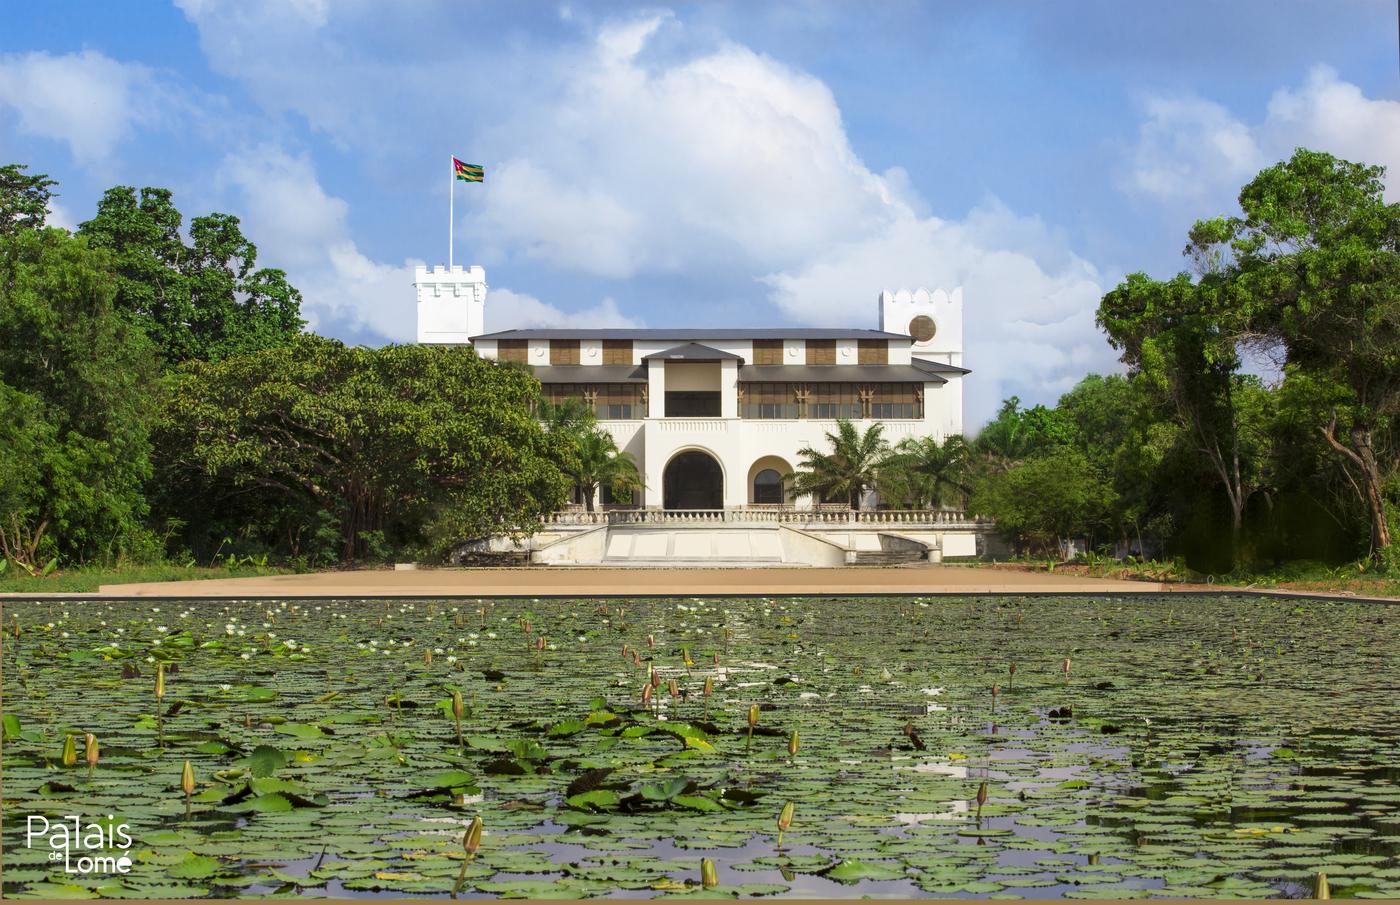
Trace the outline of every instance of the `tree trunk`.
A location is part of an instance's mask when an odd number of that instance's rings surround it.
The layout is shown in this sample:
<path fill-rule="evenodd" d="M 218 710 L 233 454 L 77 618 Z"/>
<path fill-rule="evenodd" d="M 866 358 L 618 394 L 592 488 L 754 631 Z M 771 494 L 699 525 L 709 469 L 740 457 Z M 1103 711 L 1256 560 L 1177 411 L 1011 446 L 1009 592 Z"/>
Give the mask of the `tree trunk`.
<path fill-rule="evenodd" d="M 1351 431 L 1352 446 L 1356 450 L 1361 468 L 1366 501 L 1371 521 L 1371 543 L 1373 556 L 1379 558 L 1383 550 L 1390 546 L 1391 538 L 1381 490 L 1382 482 L 1378 463 L 1374 454 L 1371 431 L 1368 427 L 1354 426 Z"/>
<path fill-rule="evenodd" d="M 1367 507 L 1370 519 L 1372 558 L 1379 563 L 1385 550 L 1392 544 L 1381 488 L 1382 480 L 1372 444 L 1372 431 L 1370 425 L 1358 423 L 1353 425 L 1350 431 L 1350 448 L 1336 439 L 1337 419 L 1334 411 L 1328 426 L 1321 430 L 1325 439 L 1333 449 L 1344 456 L 1357 466 L 1362 476 L 1361 489 L 1364 503 Z"/>
<path fill-rule="evenodd" d="M 594 497 L 597 489 L 596 485 L 581 485 L 581 489 L 583 490 L 584 500 L 587 512 L 591 513 L 595 511 L 594 501 Z"/>

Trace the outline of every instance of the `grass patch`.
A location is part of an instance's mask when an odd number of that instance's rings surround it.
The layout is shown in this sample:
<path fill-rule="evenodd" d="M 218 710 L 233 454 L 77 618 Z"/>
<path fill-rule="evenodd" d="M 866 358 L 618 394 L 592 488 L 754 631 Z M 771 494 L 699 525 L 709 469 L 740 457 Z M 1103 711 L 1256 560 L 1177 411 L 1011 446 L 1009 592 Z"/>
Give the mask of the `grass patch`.
<path fill-rule="evenodd" d="M 242 565 L 230 567 L 217 567 L 185 566 L 173 564 L 157 564 L 108 567 L 85 567 L 58 571 L 46 577 L 7 574 L 0 579 L 0 592 L 35 593 L 77 593 L 97 591 L 101 585 L 127 583 L 177 581 L 207 579 L 252 577 L 290 573 L 294 570 L 272 566 Z"/>

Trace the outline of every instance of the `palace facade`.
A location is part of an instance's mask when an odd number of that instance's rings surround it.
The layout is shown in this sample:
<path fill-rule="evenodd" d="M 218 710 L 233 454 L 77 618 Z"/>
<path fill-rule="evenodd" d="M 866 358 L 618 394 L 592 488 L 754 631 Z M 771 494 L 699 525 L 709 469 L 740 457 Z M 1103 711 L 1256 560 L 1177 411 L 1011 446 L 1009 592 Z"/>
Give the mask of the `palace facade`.
<path fill-rule="evenodd" d="M 420 343 L 471 344 L 483 358 L 526 364 L 540 381 L 548 399 L 584 399 L 620 448 L 634 456 L 646 485 L 641 497 L 627 503 L 651 509 L 709 512 L 771 506 L 812 507 L 812 500 L 793 495 L 790 482 L 804 446 L 827 450 L 838 419 L 851 419 L 861 430 L 878 421 L 892 445 L 907 437 L 946 437 L 963 431 L 962 297 L 961 289 L 881 292 L 878 297 L 878 328 L 526 329 L 485 332 L 487 289 L 483 268 L 417 268 L 415 282 L 418 304 L 417 338 Z M 878 501 L 870 495 L 861 506 L 872 509 Z M 606 494 L 599 506 L 619 505 Z"/>

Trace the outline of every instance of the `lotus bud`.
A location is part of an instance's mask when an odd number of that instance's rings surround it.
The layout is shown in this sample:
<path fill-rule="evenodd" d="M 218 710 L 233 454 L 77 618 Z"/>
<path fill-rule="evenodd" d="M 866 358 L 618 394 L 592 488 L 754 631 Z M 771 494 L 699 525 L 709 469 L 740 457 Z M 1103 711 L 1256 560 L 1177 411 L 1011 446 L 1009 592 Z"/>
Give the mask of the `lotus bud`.
<path fill-rule="evenodd" d="M 162 700 L 165 692 L 164 673 L 164 663 L 158 663 L 157 668 L 155 684 L 155 695 L 157 702 Z"/>
<path fill-rule="evenodd" d="M 424 651 L 423 662 L 425 666 L 431 666 L 433 661 L 433 655 L 432 650 L 429 649 Z"/>
<path fill-rule="evenodd" d="M 713 664 L 718 665 L 720 662 L 720 655 L 718 651 L 714 651 L 712 655 Z"/>
<path fill-rule="evenodd" d="M 791 734 L 788 743 L 788 752 L 790 756 L 794 758 L 799 748 L 799 733 L 795 729 Z"/>
<path fill-rule="evenodd" d="M 979 812 L 988 799 L 988 788 L 987 783 L 984 781 L 980 783 L 976 796 L 976 802 L 979 810 Z"/>
<path fill-rule="evenodd" d="M 1014 677 L 1016 673 L 1017 669 L 1017 665 L 1014 661 L 1009 666 L 1009 674 Z"/>
<path fill-rule="evenodd" d="M 465 705 L 463 697 L 460 691 L 454 690 L 451 697 L 451 712 L 455 719 L 460 720 L 465 717 Z"/>
<path fill-rule="evenodd" d="M 660 687 L 661 680 L 653 665 L 650 671 L 650 684 L 654 689 Z"/>
<path fill-rule="evenodd" d="M 1314 898 L 1319 900 L 1324 899 L 1330 899 L 1330 887 L 1326 873 L 1321 871 L 1316 874 L 1315 881 Z"/>
<path fill-rule="evenodd" d="M 62 752 L 62 763 L 64 767 L 72 767 L 76 765 L 77 759 L 75 737 L 69 733 L 66 737 Z"/>
<path fill-rule="evenodd" d="M 480 847 L 483 831 L 483 819 L 478 815 L 473 818 L 464 834 L 463 845 L 466 854 L 475 856 Z"/>
<path fill-rule="evenodd" d="M 193 794 L 196 787 L 195 773 L 190 761 L 186 760 L 184 763 L 181 776 L 181 788 L 187 798 Z"/>
<path fill-rule="evenodd" d="M 759 718 L 759 706 L 756 704 L 752 704 L 749 709 L 747 719 L 748 725 L 751 729 L 757 725 Z"/>
<path fill-rule="evenodd" d="M 714 861 L 708 858 L 701 858 L 701 883 L 703 888 L 712 888 L 718 885 L 717 869 Z"/>
<path fill-rule="evenodd" d="M 703 695 L 708 698 L 713 692 L 713 681 L 711 676 L 706 676 L 703 688 Z"/>
<path fill-rule="evenodd" d="M 1063 662 L 1063 672 L 1065 676 L 1069 675 L 1071 671 L 1071 658 L 1066 657 Z"/>
<path fill-rule="evenodd" d="M 92 733 L 85 734 L 85 760 L 90 770 L 95 767 L 99 759 L 99 747 L 97 737 Z"/>
<path fill-rule="evenodd" d="M 623 659 L 628 659 L 630 654 L 629 644 L 623 643 L 621 651 Z"/>
<path fill-rule="evenodd" d="M 999 684 L 993 684 L 991 691 L 991 695 L 994 706 L 1000 691 Z"/>
<path fill-rule="evenodd" d="M 672 698 L 679 697 L 680 692 L 676 678 L 673 678 L 668 681 L 668 692 Z"/>
<path fill-rule="evenodd" d="M 640 653 L 634 650 L 632 654 L 633 662 L 634 667 L 639 667 L 641 663 Z"/>
<path fill-rule="evenodd" d="M 542 652 L 546 646 L 546 640 L 544 635 L 536 636 L 535 649 Z"/>
<path fill-rule="evenodd" d="M 790 801 L 785 803 L 780 812 L 777 823 L 778 827 L 781 832 L 786 832 L 791 826 L 795 813 L 795 804 Z"/>
<path fill-rule="evenodd" d="M 642 703 L 645 705 L 651 701 L 653 694 L 653 689 L 651 683 L 644 683 L 642 690 Z"/>

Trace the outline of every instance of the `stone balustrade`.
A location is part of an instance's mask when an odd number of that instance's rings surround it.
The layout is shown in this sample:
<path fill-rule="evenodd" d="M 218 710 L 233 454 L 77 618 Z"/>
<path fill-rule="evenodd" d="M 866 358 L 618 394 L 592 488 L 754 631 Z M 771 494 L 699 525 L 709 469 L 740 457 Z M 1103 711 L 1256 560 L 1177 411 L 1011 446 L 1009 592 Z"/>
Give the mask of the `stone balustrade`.
<path fill-rule="evenodd" d="M 876 526 L 895 528 L 956 527 L 973 529 L 990 525 L 990 521 L 955 509 L 885 510 L 856 510 L 826 506 L 815 509 L 780 506 L 751 506 L 742 508 L 703 510 L 620 509 L 591 512 L 573 509 L 556 512 L 546 519 L 546 526 L 579 527 L 610 525 L 766 524 Z"/>

